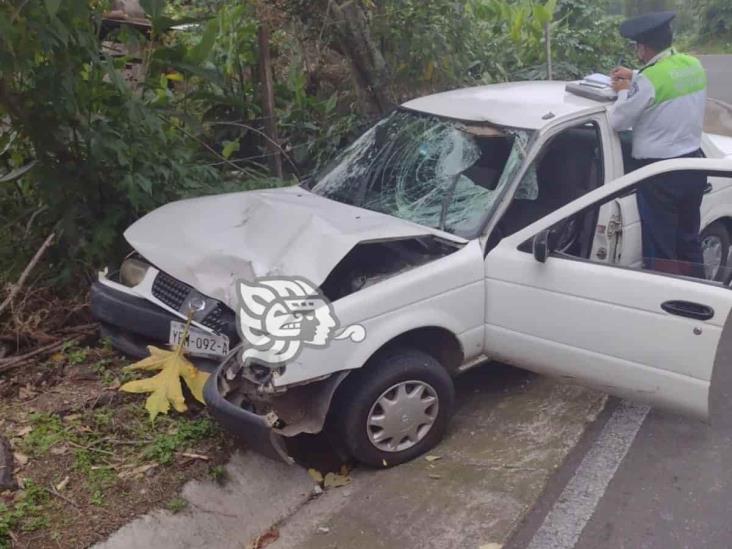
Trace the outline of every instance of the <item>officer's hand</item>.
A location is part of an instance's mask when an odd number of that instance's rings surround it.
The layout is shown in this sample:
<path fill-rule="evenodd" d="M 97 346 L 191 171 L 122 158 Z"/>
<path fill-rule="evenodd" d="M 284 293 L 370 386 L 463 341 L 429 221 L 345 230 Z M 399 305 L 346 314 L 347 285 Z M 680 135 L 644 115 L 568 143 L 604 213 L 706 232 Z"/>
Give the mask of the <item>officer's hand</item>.
<path fill-rule="evenodd" d="M 620 79 L 631 80 L 633 76 L 633 71 L 630 69 L 625 67 L 619 66 L 612 70 L 610 75 L 613 80 Z"/>
<path fill-rule="evenodd" d="M 621 90 L 630 89 L 631 80 L 622 78 L 613 78 L 611 84 L 614 91 L 618 94 Z"/>

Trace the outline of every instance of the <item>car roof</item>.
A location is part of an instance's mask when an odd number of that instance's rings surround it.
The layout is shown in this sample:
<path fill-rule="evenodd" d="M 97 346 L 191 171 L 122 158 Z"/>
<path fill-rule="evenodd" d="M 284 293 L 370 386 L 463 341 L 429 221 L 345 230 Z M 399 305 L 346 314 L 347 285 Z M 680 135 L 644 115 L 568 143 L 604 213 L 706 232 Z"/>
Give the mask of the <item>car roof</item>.
<path fill-rule="evenodd" d="M 565 91 L 566 81 L 531 81 L 505 83 L 459 89 L 417 98 L 406 102 L 401 106 L 410 110 L 462 120 L 478 122 L 488 122 L 496 125 L 532 129 L 540 129 L 558 117 L 600 110 L 607 107 L 610 103 L 586 98 Z"/>

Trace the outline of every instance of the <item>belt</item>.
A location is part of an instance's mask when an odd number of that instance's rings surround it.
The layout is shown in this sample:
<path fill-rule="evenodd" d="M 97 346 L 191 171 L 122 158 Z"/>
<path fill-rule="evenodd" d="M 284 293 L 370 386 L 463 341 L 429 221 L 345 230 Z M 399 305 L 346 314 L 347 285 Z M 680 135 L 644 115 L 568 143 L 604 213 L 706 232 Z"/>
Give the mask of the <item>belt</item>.
<path fill-rule="evenodd" d="M 681 155 L 673 157 L 665 158 L 647 158 L 639 159 L 633 158 L 633 161 L 637 167 L 645 166 L 653 163 L 662 161 L 667 160 L 683 158 L 700 158 L 705 157 L 701 149 L 697 149 L 694 151 Z"/>

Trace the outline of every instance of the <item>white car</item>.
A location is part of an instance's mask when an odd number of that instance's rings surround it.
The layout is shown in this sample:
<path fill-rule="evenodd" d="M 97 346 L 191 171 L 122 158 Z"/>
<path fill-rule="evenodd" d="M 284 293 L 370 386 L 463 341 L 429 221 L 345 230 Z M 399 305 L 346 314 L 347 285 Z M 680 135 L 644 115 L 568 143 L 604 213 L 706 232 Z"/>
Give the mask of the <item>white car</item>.
<path fill-rule="evenodd" d="M 194 329 L 186 346 L 197 365 L 214 370 L 204 393 L 211 413 L 261 452 L 288 459 L 284 438 L 332 427 L 352 457 L 374 466 L 390 466 L 414 458 L 438 443 L 448 426 L 454 399 L 452 376 L 491 359 L 600 388 L 609 393 L 704 417 L 708 415 L 708 395 L 716 351 L 732 302 L 727 269 L 732 214 L 732 138 L 705 134 L 702 159 L 667 160 L 627 174 L 629 135 L 614 134 L 607 119 L 611 103 L 575 96 L 559 81 L 503 84 L 452 91 L 409 101 L 362 136 L 325 171 L 300 186 L 206 197 L 167 204 L 134 223 L 124 235 L 135 251 L 115 275 L 102 274 L 92 290 L 92 310 L 115 345 L 130 354 L 144 354 L 144 344 L 178 342 L 187 313 L 192 310 Z M 681 170 L 701 170 L 710 176 L 702 208 L 703 245 L 708 280 L 642 269 L 640 226 L 633 188 L 657 174 Z M 289 324 L 265 318 L 271 300 L 284 296 L 290 311 L 318 308 L 320 315 L 294 313 Z M 298 351 L 276 365 L 256 358 L 262 342 L 277 352 Z M 264 301 L 247 303 L 246 286 Z M 308 321 L 321 335 L 301 335 Z M 356 326 L 362 337 L 344 337 Z"/>

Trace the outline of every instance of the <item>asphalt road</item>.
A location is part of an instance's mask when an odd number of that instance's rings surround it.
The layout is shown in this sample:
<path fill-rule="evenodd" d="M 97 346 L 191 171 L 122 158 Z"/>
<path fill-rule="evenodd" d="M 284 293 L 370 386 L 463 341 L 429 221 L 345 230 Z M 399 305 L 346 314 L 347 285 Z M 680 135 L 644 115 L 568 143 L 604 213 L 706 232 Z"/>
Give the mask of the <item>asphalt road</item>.
<path fill-rule="evenodd" d="M 707 71 L 709 84 L 708 91 L 709 97 L 727 102 L 732 105 L 732 55 L 707 55 L 700 57 L 704 66 Z"/>
<path fill-rule="evenodd" d="M 711 392 L 711 424 L 615 400 L 576 448 L 505 549 L 656 549 L 697 548 L 726 549 L 732 546 L 732 316 L 717 354 Z M 732 103 L 732 56 L 706 56 L 701 59 L 708 70 L 710 97 Z"/>

